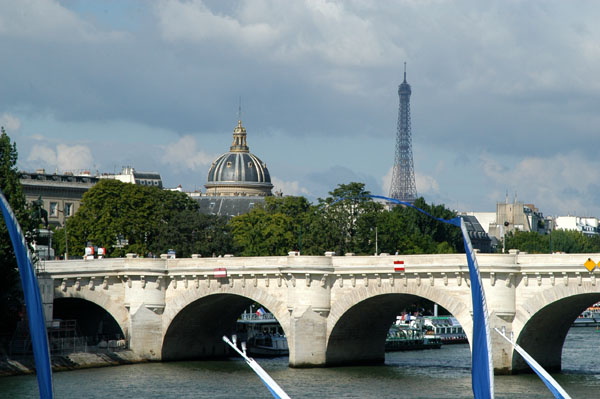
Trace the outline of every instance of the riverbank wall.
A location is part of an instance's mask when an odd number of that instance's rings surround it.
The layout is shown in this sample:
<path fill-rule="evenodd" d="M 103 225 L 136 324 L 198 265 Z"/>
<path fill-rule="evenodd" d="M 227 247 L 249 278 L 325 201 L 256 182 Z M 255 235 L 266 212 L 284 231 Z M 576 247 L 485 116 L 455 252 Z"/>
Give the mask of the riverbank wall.
<path fill-rule="evenodd" d="M 67 355 L 52 357 L 52 367 L 53 371 L 63 371 L 80 369 L 112 366 L 147 362 L 147 360 L 137 355 L 128 349 L 116 352 L 96 353 L 88 353 L 80 352 Z M 35 372 L 35 364 L 33 358 L 15 360 L 7 358 L 0 358 L 0 377 L 7 376 L 31 374 Z"/>

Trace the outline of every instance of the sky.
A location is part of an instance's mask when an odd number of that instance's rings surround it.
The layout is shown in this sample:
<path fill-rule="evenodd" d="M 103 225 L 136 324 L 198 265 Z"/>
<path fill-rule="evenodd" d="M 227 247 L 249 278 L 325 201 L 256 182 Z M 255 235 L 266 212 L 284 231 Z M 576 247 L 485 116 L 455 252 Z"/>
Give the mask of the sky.
<path fill-rule="evenodd" d="M 181 185 L 186 191 L 203 190 L 212 161 L 230 148 L 241 97 L 241 118 L 247 130 L 250 150 L 267 164 L 276 190 L 317 200 L 342 183 L 363 182 L 373 194 L 388 195 L 394 160 L 399 86 L 407 62 L 407 80 L 411 86 L 412 139 L 417 190 L 427 201 L 461 211 L 495 211 L 497 201 L 514 200 L 535 204 L 544 215 L 600 216 L 600 78 L 600 1 L 464 0 L 327 1 L 109 0 L 0 0 L 0 123 L 17 145 L 20 170 L 119 172 L 123 166 L 160 173 L 167 188 Z"/>

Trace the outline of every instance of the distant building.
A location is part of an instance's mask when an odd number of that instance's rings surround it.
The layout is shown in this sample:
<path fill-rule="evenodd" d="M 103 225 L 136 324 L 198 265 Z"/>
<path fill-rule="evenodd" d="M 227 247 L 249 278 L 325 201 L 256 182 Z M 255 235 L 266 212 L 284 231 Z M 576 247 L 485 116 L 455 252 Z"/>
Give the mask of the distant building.
<path fill-rule="evenodd" d="M 488 253 L 492 252 L 493 248 L 492 241 L 488 235 L 475 216 L 466 215 L 462 215 L 471 243 L 474 249 L 478 249 L 481 253 Z"/>
<path fill-rule="evenodd" d="M 594 217 L 563 216 L 559 216 L 554 219 L 555 229 L 567 230 L 571 230 L 578 231 L 588 236 L 595 236 L 599 234 L 599 222 L 598 218 Z"/>
<path fill-rule="evenodd" d="M 209 170 L 205 193 L 189 193 L 190 196 L 198 201 L 202 213 L 228 216 L 232 217 L 248 212 L 257 205 L 264 203 L 265 196 L 271 196 L 273 187 L 266 163 L 250 152 L 248 147 L 246 130 L 242 125 L 241 119 L 233 132 L 233 141 L 229 151 L 218 157 L 212 164 Z"/>
<path fill-rule="evenodd" d="M 39 169 L 34 173 L 24 172 L 20 172 L 20 180 L 27 202 L 31 203 L 40 199 L 43 203 L 42 207 L 48 212 L 48 224 L 60 227 L 64 226 L 65 218 L 73 215 L 80 207 L 83 194 L 92 187 L 99 181 L 98 177 L 91 176 L 88 171 L 80 175 L 75 175 L 71 173 L 57 174 L 47 174 L 44 169 Z"/>
<path fill-rule="evenodd" d="M 163 185 L 161 177 L 158 172 L 148 172 L 136 171 L 133 167 L 127 166 L 122 168 L 121 174 L 108 174 L 106 173 L 99 176 L 102 179 L 113 179 L 118 180 L 122 182 L 146 186 L 152 186 L 157 187 L 162 189 Z"/>
<path fill-rule="evenodd" d="M 505 202 L 503 203 L 497 203 L 496 220 L 492 223 L 490 223 L 488 231 L 489 235 L 501 240 L 506 233 L 517 231 L 529 232 L 533 231 L 543 234 L 547 234 L 552 228 L 552 218 L 544 218 L 543 214 L 532 204 L 525 204 L 516 200 L 512 203 Z"/>

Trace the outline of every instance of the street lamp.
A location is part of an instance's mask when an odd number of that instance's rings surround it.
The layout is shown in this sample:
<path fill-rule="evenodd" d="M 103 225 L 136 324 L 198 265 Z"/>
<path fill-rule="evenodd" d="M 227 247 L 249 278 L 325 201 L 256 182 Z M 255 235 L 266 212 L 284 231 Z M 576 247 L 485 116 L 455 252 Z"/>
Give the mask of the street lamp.
<path fill-rule="evenodd" d="M 505 234 L 506 232 L 504 228 L 506 228 L 508 227 L 510 223 L 507 221 L 506 220 L 503 224 L 502 234 L 503 248 L 503 253 L 506 253 L 505 247 L 506 249 L 505 238 Z"/>
<path fill-rule="evenodd" d="M 57 207 L 56 211 L 63 213 L 64 215 L 64 221 L 65 241 L 65 260 L 68 260 L 68 245 L 67 226 L 67 217 L 70 215 L 67 215 L 66 208 L 66 206 L 64 210 L 57 209 L 59 208 Z"/>

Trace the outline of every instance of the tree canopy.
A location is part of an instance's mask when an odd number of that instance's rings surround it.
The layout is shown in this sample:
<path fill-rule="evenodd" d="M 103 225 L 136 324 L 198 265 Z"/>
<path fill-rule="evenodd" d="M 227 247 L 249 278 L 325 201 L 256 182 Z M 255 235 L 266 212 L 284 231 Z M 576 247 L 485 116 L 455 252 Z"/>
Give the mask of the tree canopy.
<path fill-rule="evenodd" d="M 87 243 L 106 248 L 108 256 L 115 257 L 123 256 L 127 253 L 135 253 L 141 256 L 154 255 L 164 253 L 173 248 L 179 256 L 189 256 L 193 253 L 199 253 L 205 256 L 226 251 L 231 247 L 229 235 L 225 219 L 219 217 L 199 214 L 197 202 L 190 198 L 186 194 L 152 187 L 128 184 L 115 180 L 102 180 L 84 194 L 80 208 L 73 217 L 67 219 L 67 232 L 70 253 L 81 256 Z M 57 242 L 61 242 L 61 231 L 56 231 Z"/>
<path fill-rule="evenodd" d="M 527 232 L 517 231 L 506 234 L 505 239 L 507 249 L 517 249 L 524 252 L 533 253 L 547 253 L 554 252 L 577 253 L 583 253 L 600 252 L 600 237 L 596 236 L 587 236 L 578 231 L 554 230 L 548 234 L 540 234 L 536 232 Z"/>
<path fill-rule="evenodd" d="M 322 255 L 327 251 L 333 251 L 338 254 L 353 253 L 358 255 L 375 254 L 377 240 L 378 252 L 400 253 L 405 254 L 464 252 L 461 231 L 455 227 L 432 219 L 410 208 L 395 205 L 390 212 L 380 203 L 373 201 L 363 183 L 353 183 L 341 184 L 329 193 L 329 198 L 319 199 L 317 205 L 312 205 L 303 197 L 267 197 L 263 206 L 256 207 L 249 213 L 235 217 L 231 220 L 232 230 L 237 253 L 244 256 L 283 255 L 292 250 L 299 250 L 306 255 Z M 416 201 L 415 205 L 440 218 L 453 218 L 455 214 L 441 205 L 429 205 L 421 198 Z"/>
<path fill-rule="evenodd" d="M 40 222 L 31 214 L 31 208 L 27 206 L 24 194 L 20 183 L 18 170 L 16 166 L 18 155 L 16 144 L 12 142 L 2 126 L 0 130 L 0 188 L 14 212 L 28 242 L 33 241 L 36 224 Z M 0 321 L 0 340 L 8 331 L 12 331 L 18 314 L 18 309 L 22 303 L 20 286 L 16 260 L 12 244 L 3 217 L 0 226 Z"/>

